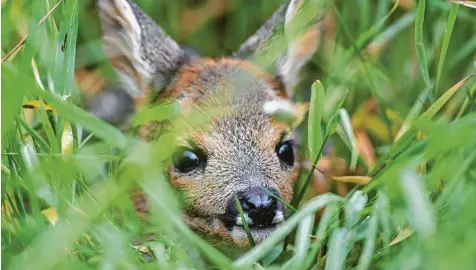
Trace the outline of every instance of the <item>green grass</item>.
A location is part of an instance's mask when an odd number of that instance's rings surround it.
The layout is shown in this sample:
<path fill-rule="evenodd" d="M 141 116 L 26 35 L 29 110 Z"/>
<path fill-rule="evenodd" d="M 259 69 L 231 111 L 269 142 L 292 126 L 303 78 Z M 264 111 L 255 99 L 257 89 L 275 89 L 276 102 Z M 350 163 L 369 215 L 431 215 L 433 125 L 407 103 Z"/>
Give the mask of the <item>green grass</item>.
<path fill-rule="evenodd" d="M 1 160 L 2 266 L 6 269 L 180 269 L 358 269 L 473 269 L 476 264 L 476 210 L 476 98 L 476 41 L 476 10 L 468 6 L 460 6 L 441 0 L 420 1 L 407 9 L 403 4 L 411 1 L 350 1 L 336 0 L 328 7 L 334 14 L 334 28 L 327 33 L 333 37 L 323 42 L 309 65 L 302 74 L 303 79 L 297 90 L 297 98 L 302 101 L 312 101 L 309 118 L 302 124 L 302 152 L 314 161 L 319 159 L 324 142 L 330 139 L 335 147 L 334 155 L 345 160 L 348 168 L 356 168 L 355 174 L 372 177 L 370 183 L 351 190 L 346 196 L 314 194 L 304 170 L 296 186 L 295 199 L 287 221 L 269 238 L 238 257 L 232 255 L 235 250 L 218 248 L 195 234 L 181 221 L 179 200 L 162 173 L 159 163 L 170 154 L 171 137 L 163 137 L 154 145 L 144 143 L 89 115 L 80 108 L 82 100 L 73 78 L 73 70 L 104 60 L 98 42 L 99 31 L 93 1 L 67 0 L 2 0 L 2 68 L 1 72 L 2 100 Z M 137 0 L 138 4 L 177 40 L 194 48 L 201 54 L 214 57 L 229 54 L 265 21 L 283 1 L 247 1 L 227 0 L 226 10 L 213 11 L 196 9 L 210 1 L 157 1 Z M 135 186 L 142 187 L 152 199 L 151 218 L 146 223 L 135 215 L 128 193 Z M 158 107 L 142 111 L 135 119 L 136 125 L 152 119 L 174 118 L 175 107 Z M 364 148 L 375 151 L 376 161 L 373 167 L 360 147 L 363 143 L 358 134 L 365 134 L 373 144 Z M 45 102 L 38 110 L 22 109 L 22 104 L 34 100 Z M 100 140 L 80 141 L 83 129 L 94 132 Z M 182 22 L 182 15 L 195 9 L 194 22 Z M 379 101 L 379 110 L 365 111 L 369 100 Z M 148 241 L 148 233 L 160 234 L 160 238 Z M 319 220 L 314 220 L 316 212 L 324 208 Z M 71 146 L 65 144 L 64 137 L 70 134 Z M 54 112 L 45 110 L 45 103 L 54 108 Z M 53 226 L 48 218 L 58 218 Z M 53 209 L 55 214 L 44 214 Z"/>

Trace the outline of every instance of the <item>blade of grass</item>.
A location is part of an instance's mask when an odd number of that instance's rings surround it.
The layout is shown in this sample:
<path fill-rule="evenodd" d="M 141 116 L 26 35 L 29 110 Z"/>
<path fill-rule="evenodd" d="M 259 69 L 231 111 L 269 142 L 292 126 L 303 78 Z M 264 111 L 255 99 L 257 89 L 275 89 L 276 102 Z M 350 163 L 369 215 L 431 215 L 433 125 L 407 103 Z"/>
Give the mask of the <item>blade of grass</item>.
<path fill-rule="evenodd" d="M 57 41 L 56 54 L 54 77 L 54 91 L 62 96 L 69 95 L 71 94 L 72 86 L 74 79 L 74 73 L 76 50 L 76 43 L 78 27 L 78 0 L 70 1 L 65 3 L 63 15 L 63 19 L 60 25 L 59 38 Z"/>
<path fill-rule="evenodd" d="M 463 114 L 467 107 L 470 102 L 470 97 L 474 97 L 474 96 L 476 92 L 476 82 L 475 82 L 469 91 L 468 95 L 467 96 L 464 101 L 464 102 L 459 111 L 456 117 L 456 118 L 460 118 Z"/>
<path fill-rule="evenodd" d="M 395 159 L 398 159 L 404 153 L 411 153 L 410 148 L 416 149 L 419 144 L 412 144 L 416 135 L 416 131 L 414 129 L 410 128 L 411 129 L 407 132 L 398 140 L 392 145 L 390 150 L 383 156 L 380 159 L 376 165 L 367 175 L 374 179 L 363 189 L 367 192 L 375 187 L 376 183 L 376 179 L 382 172 L 387 167 L 394 163 Z M 466 83 L 473 75 L 469 75 L 459 82 L 457 83 L 447 91 L 424 112 L 418 119 L 432 119 L 434 116 L 444 105 L 457 91 L 460 87 Z M 391 162 L 386 166 L 384 164 L 389 161 Z"/>
<path fill-rule="evenodd" d="M 366 194 L 359 190 L 358 190 L 353 193 L 344 207 L 344 215 L 345 221 L 344 223 L 346 227 L 350 229 L 357 225 L 357 224 L 360 219 L 361 212 L 364 208 L 366 204 L 368 199 Z"/>
<path fill-rule="evenodd" d="M 339 217 L 339 206 L 335 203 L 331 203 L 327 205 L 323 215 L 319 222 L 319 223 L 315 237 L 315 241 L 312 245 L 310 252 L 307 255 L 302 265 L 302 269 L 309 269 L 313 263 L 317 260 L 317 254 L 321 249 L 329 233 L 332 229 L 331 226 L 336 223 Z"/>
<path fill-rule="evenodd" d="M 416 16 L 416 12 L 411 12 L 406 14 L 401 17 L 391 25 L 390 25 L 381 33 L 372 40 L 366 47 L 366 49 L 372 51 L 373 48 L 378 48 L 386 44 L 394 38 L 415 21 Z"/>
<path fill-rule="evenodd" d="M 57 40 L 58 38 L 58 29 L 55 21 L 53 17 L 49 16 L 46 21 L 47 23 L 47 28 L 53 40 Z M 52 10 L 50 2 L 50 0 L 45 0 L 45 3 L 46 9 L 48 13 Z"/>
<path fill-rule="evenodd" d="M 311 89 L 311 98 L 309 111 L 308 130 L 308 141 L 311 160 L 315 160 L 318 159 L 317 152 L 322 146 L 323 142 L 322 122 L 325 97 L 325 90 L 323 84 L 318 80 L 312 84 Z"/>
<path fill-rule="evenodd" d="M 239 212 L 243 225 L 243 227 L 247 235 L 251 247 L 253 247 L 257 244 L 256 243 L 252 235 L 249 227 L 243 212 L 241 205 L 237 196 L 235 192 L 234 197 L 235 204 Z"/>
<path fill-rule="evenodd" d="M 326 135 L 319 151 L 317 154 L 316 158 L 312 164 L 312 166 L 311 171 L 310 171 L 306 180 L 298 194 L 293 200 L 291 204 L 296 209 L 304 196 L 313 178 L 314 169 L 315 170 L 322 152 L 327 141 L 329 137 L 330 136 Z"/>
<path fill-rule="evenodd" d="M 53 269 L 68 253 L 68 251 L 75 242 L 91 225 L 93 220 L 97 218 L 114 200 L 124 193 L 130 183 L 125 180 L 119 185 L 114 181 L 108 181 L 98 184 L 91 194 L 87 194 L 82 196 L 79 201 L 79 208 L 71 208 L 65 218 L 68 222 L 59 221 L 54 227 L 50 227 L 35 239 L 36 240 L 22 252 L 14 257 L 8 269 Z"/>
<path fill-rule="evenodd" d="M 457 5 L 451 5 L 451 8 L 448 17 L 447 23 L 445 28 L 445 32 L 442 45 L 439 61 L 438 66 L 436 81 L 435 88 L 435 92 L 437 96 L 438 94 L 439 86 L 443 69 L 448 48 L 453 29 L 457 16 L 459 6 Z"/>
<path fill-rule="evenodd" d="M 427 198 L 426 192 L 419 176 L 414 172 L 409 169 L 405 169 L 400 176 L 400 183 L 403 190 L 403 195 L 406 201 L 409 215 L 409 220 L 413 227 L 419 234 L 422 238 L 426 239 L 432 235 L 433 235 L 436 230 L 436 222 L 431 205 Z"/>
<path fill-rule="evenodd" d="M 418 4 L 417 11 L 415 26 L 415 48 L 418 61 L 420 68 L 421 75 L 425 83 L 426 87 L 431 88 L 431 85 L 429 75 L 427 58 L 423 38 L 423 25 L 424 21 L 426 4 L 426 0 L 420 0 Z M 433 95 L 434 98 L 434 92 Z"/>
<path fill-rule="evenodd" d="M 476 9 L 476 2 L 474 1 L 448 1 L 455 4 L 456 4 L 465 6 L 471 8 Z"/>
<path fill-rule="evenodd" d="M 26 34 L 15 46 L 15 47 L 2 57 L 1 62 L 2 64 L 11 56 L 22 47 L 25 43 L 27 39 L 27 38 Z M 60 5 L 64 0 L 60 0 L 43 18 L 39 21 L 39 25 L 43 25 L 47 18 L 49 18 L 52 14 Z"/>
<path fill-rule="evenodd" d="M 467 42 L 459 48 L 449 60 L 448 66 L 448 70 L 452 70 L 460 64 L 460 62 L 471 58 L 471 54 L 472 56 L 476 50 L 476 35 L 475 35 Z"/>
<path fill-rule="evenodd" d="M 312 233 L 313 224 L 315 219 L 314 215 L 308 215 L 302 219 L 298 226 L 296 240 L 295 239 L 294 252 L 295 256 L 294 257 L 295 263 L 292 269 L 301 269 L 301 266 L 305 258 L 309 248 L 310 242 L 310 237 Z"/>
<path fill-rule="evenodd" d="M 311 170 L 306 180 L 297 196 L 294 197 L 291 204 L 296 209 L 304 196 L 305 193 L 312 180 L 314 171 L 315 170 L 323 151 L 330 136 L 334 134 L 337 127 L 339 123 L 340 116 L 339 112 L 343 105 L 349 91 L 345 91 L 341 98 L 338 102 L 334 112 L 329 119 L 327 123 L 326 128 L 325 135 L 319 150 L 316 154 L 315 160 L 314 158 Z"/>
<path fill-rule="evenodd" d="M 372 27 L 359 36 L 359 37 L 356 42 L 357 48 L 361 49 L 365 46 L 372 37 L 375 37 L 378 32 L 388 19 L 397 9 L 399 5 L 400 1 L 401 0 L 396 0 L 390 11 L 379 21 L 373 25 L 372 26 Z"/>
<path fill-rule="evenodd" d="M 389 159 L 382 160 L 383 163 L 387 163 L 387 165 L 377 170 L 369 172 L 374 175 L 371 182 L 362 188 L 363 193 L 368 193 L 372 191 L 380 185 L 380 179 L 384 172 L 385 172 L 397 164 L 404 160 L 409 158 L 417 153 L 421 152 L 424 147 L 426 146 L 427 142 L 425 139 L 418 141 L 415 143 L 413 138 L 410 136 L 403 147 L 401 145 L 399 146 L 406 149 L 399 152 L 394 152 L 388 156 Z M 412 131 L 410 131 L 415 134 L 417 132 Z"/>
<path fill-rule="evenodd" d="M 370 67 L 374 68 L 365 58 L 358 47 L 354 39 L 341 14 L 332 0 L 330 4 L 339 22 L 343 29 L 346 36 L 351 42 L 353 52 L 357 56 L 359 60 L 362 65 L 366 75 L 365 77 L 368 81 L 370 89 L 372 93 L 377 99 L 381 107 L 380 114 L 386 124 L 390 135 L 391 133 L 391 123 L 386 113 L 386 109 L 384 105 L 385 104 L 382 100 L 382 96 L 377 87 L 375 83 L 374 74 L 370 71 Z"/>
<path fill-rule="evenodd" d="M 328 270 L 332 269 L 333 270 L 344 269 L 344 263 L 347 256 L 348 250 L 348 245 L 349 231 L 345 228 L 339 228 L 332 233 L 329 244 L 329 250 L 327 254 L 325 269 Z"/>
<path fill-rule="evenodd" d="M 30 135 L 40 146 L 42 151 L 47 152 L 48 152 L 50 148 L 48 144 L 33 128 L 22 119 L 18 119 L 18 121 L 22 127 L 26 129 L 26 130 Z"/>
<path fill-rule="evenodd" d="M 448 203 L 449 198 L 456 189 L 457 186 L 461 184 L 461 181 L 459 181 L 464 175 L 466 171 L 471 165 L 476 158 L 476 152 L 473 152 L 468 156 L 460 167 L 459 171 L 456 173 L 445 187 L 440 195 L 434 204 L 435 209 L 439 209 L 443 207 L 445 203 Z"/>
<path fill-rule="evenodd" d="M 357 145 L 356 140 L 350 118 L 348 113 L 346 109 L 345 111 L 343 108 L 339 110 L 341 122 L 341 125 L 346 135 L 351 147 L 351 160 L 349 168 L 354 171 L 357 165 L 357 161 L 359 156 L 359 153 Z"/>
<path fill-rule="evenodd" d="M 356 270 L 362 270 L 369 269 L 375 250 L 375 243 L 377 236 L 378 223 L 376 215 L 376 209 L 374 209 L 372 215 L 369 220 L 368 222 L 367 233 L 366 231 L 367 236 L 365 240 L 363 250 L 360 256 L 358 265 L 357 266 Z"/>
<path fill-rule="evenodd" d="M 274 198 L 284 204 L 286 207 L 294 212 L 295 212 L 298 210 L 295 208 L 290 204 L 283 199 L 267 189 L 263 187 L 260 188 L 270 196 Z"/>
<path fill-rule="evenodd" d="M 377 193 L 377 199 L 374 207 L 378 216 L 379 222 L 381 226 L 381 231 L 382 239 L 384 246 L 388 246 L 390 244 L 392 235 L 390 219 L 389 206 L 389 200 L 386 194 L 381 190 L 380 189 Z"/>
<path fill-rule="evenodd" d="M 297 196 L 294 196 L 291 204 L 293 208 L 297 208 L 304 196 L 313 178 L 313 175 L 322 153 L 330 136 L 334 134 L 339 123 L 340 116 L 339 112 L 343 105 L 349 91 L 345 90 L 343 94 L 340 99 L 336 104 L 335 110 L 329 119 L 326 126 L 326 130 L 323 142 L 322 141 L 321 147 L 316 157 L 311 165 L 311 169 L 307 177 L 305 182 L 302 187 Z M 283 253 L 285 253 L 287 249 L 287 246 L 289 238 L 287 236 L 283 245 Z"/>
<path fill-rule="evenodd" d="M 448 90 L 437 100 L 422 114 L 420 118 L 429 118 L 429 119 L 433 118 L 436 114 L 448 101 L 465 83 L 473 77 L 473 75 L 469 75 L 454 85 Z"/>
<path fill-rule="evenodd" d="M 395 141 L 399 139 L 409 130 L 411 126 L 411 122 L 420 114 L 424 106 L 424 102 L 425 102 L 431 90 L 430 88 L 426 88 L 420 95 L 417 99 L 407 115 L 405 119 L 397 133 L 395 137 Z"/>
<path fill-rule="evenodd" d="M 351 183 L 359 185 L 364 185 L 370 182 L 371 180 L 371 178 L 367 176 L 333 176 L 330 178 L 334 181 L 344 183 Z"/>
<path fill-rule="evenodd" d="M 31 94 L 36 95 L 41 97 L 53 107 L 54 107 L 58 114 L 62 116 L 70 122 L 78 124 L 94 133 L 94 134 L 112 145 L 123 148 L 126 144 L 126 138 L 118 129 L 108 124 L 102 120 L 89 114 L 85 111 L 71 104 L 66 102 L 48 91 L 43 91 L 35 88 L 29 90 Z"/>
<path fill-rule="evenodd" d="M 39 118 L 43 125 L 43 129 L 45 132 L 47 136 L 48 142 L 49 140 L 50 152 L 53 153 L 60 153 L 60 147 L 56 138 L 54 129 L 47 113 L 43 104 L 44 104 L 42 100 L 40 100 L 40 107 L 38 111 L 39 113 Z"/>

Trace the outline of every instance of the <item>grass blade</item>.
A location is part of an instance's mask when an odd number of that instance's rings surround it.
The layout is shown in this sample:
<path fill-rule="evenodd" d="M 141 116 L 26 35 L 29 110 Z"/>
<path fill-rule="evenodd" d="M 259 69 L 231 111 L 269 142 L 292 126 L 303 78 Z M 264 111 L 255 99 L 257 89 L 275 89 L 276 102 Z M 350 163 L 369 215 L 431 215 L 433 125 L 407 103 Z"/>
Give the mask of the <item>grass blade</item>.
<path fill-rule="evenodd" d="M 2 55 L 1 62 L 2 64 L 10 57 L 14 54 L 26 43 L 27 37 L 28 36 L 24 36 L 15 46 L 15 47 L 6 54 L 3 57 Z M 46 15 L 43 16 L 39 22 L 39 25 L 41 25 L 45 23 L 45 22 L 61 4 L 62 4 L 63 0 L 61 0 L 56 3 L 56 4 L 52 9 L 48 11 Z"/>
<path fill-rule="evenodd" d="M 426 88 L 419 96 L 410 110 L 407 115 L 405 119 L 397 133 L 395 137 L 395 141 L 400 139 L 411 127 L 411 123 L 421 112 L 424 106 L 424 102 L 425 102 L 431 90 L 432 89 Z"/>
<path fill-rule="evenodd" d="M 240 202 L 235 192 L 234 197 L 234 199 L 235 203 L 240 215 L 241 221 L 242 219 L 243 226 L 248 238 L 249 242 L 252 247 L 254 247 L 256 244 L 252 235 L 246 219 L 244 215 L 243 210 Z"/>
<path fill-rule="evenodd" d="M 462 116 L 468 105 L 471 101 L 470 102 L 470 97 L 474 97 L 474 96 L 476 92 L 476 83 L 473 83 L 473 85 L 469 91 L 468 95 L 465 99 L 464 102 L 461 107 L 456 117 L 456 118 L 460 118 Z"/>
<path fill-rule="evenodd" d="M 425 83 L 428 88 L 431 88 L 431 83 L 430 83 L 427 58 L 423 38 L 423 27 L 425 12 L 426 4 L 426 0 L 420 0 L 418 4 L 416 20 L 415 25 L 415 48 L 417 57 L 420 68 L 421 74 Z"/>
<path fill-rule="evenodd" d="M 78 28 L 78 0 L 68 1 L 65 3 L 63 15 L 63 20 L 60 25 L 59 40 L 57 41 L 56 54 L 54 84 L 54 90 L 62 96 L 71 94 L 73 82 L 74 82 L 74 74 L 76 50 L 76 43 Z"/>
<path fill-rule="evenodd" d="M 313 162 L 311 170 L 308 175 L 305 182 L 302 187 L 298 194 L 293 199 L 291 204 L 293 208 L 297 208 L 298 207 L 308 188 L 313 178 L 313 174 L 319 160 L 320 159 L 316 158 Z M 320 157 L 326 143 L 329 137 L 329 136 L 326 135 L 317 156 L 318 157 Z"/>
<path fill-rule="evenodd" d="M 322 121 L 325 96 L 325 90 L 323 84 L 319 81 L 314 82 L 311 88 L 312 88 L 310 106 L 309 110 L 308 137 L 309 148 L 311 160 L 315 160 L 318 159 L 318 149 L 320 149 L 323 143 Z"/>
<path fill-rule="evenodd" d="M 58 222 L 55 227 L 51 227 L 43 233 L 30 245 L 21 253 L 14 257 L 8 269 L 54 269 L 57 264 L 67 255 L 69 249 L 81 235 L 85 231 L 90 227 L 92 221 L 100 215 L 119 195 L 124 193 L 130 183 L 125 180 L 119 185 L 114 181 L 109 181 L 102 183 L 96 187 L 92 194 L 84 195 L 79 201 L 79 208 L 71 208 L 65 218 L 69 222 Z"/>
<path fill-rule="evenodd" d="M 473 55 L 476 50 L 476 35 L 472 37 L 472 38 L 459 48 L 457 52 L 456 51 L 449 61 L 448 66 L 448 70 L 451 70 L 456 67 L 463 61 L 472 57 L 470 56 Z"/>
<path fill-rule="evenodd" d="M 284 199 L 279 196 L 278 196 L 274 193 L 270 191 L 266 188 L 262 187 L 261 189 L 270 196 L 281 202 L 285 207 L 293 212 L 296 212 L 297 210 L 297 209 L 293 207 L 290 203 L 286 202 Z"/>
<path fill-rule="evenodd" d="M 407 169 L 402 174 L 400 178 L 400 183 L 402 187 L 404 197 L 407 203 L 407 207 L 409 211 L 409 219 L 414 228 L 419 234 L 419 235 L 425 239 L 432 235 L 436 230 L 435 219 L 430 202 L 427 199 L 426 193 L 420 178 L 416 173 Z"/>
<path fill-rule="evenodd" d="M 448 90 L 437 100 L 424 112 L 420 118 L 429 118 L 429 119 L 433 118 L 436 114 L 448 101 L 465 83 L 473 77 L 473 75 L 469 75 L 454 85 Z"/>
<path fill-rule="evenodd" d="M 452 3 L 465 6 L 471 8 L 476 9 L 476 2 L 474 1 L 449 1 Z"/>
<path fill-rule="evenodd" d="M 20 123 L 21 126 L 26 129 L 26 130 L 30 135 L 38 144 L 41 148 L 42 151 L 48 152 L 49 150 L 49 146 L 48 144 L 38 132 L 37 132 L 27 123 L 22 119 L 18 119 L 18 121 L 16 122 Z"/>
<path fill-rule="evenodd" d="M 51 106 L 55 109 L 57 113 L 69 121 L 80 125 L 84 128 L 94 133 L 94 134 L 112 145 L 123 148 L 126 144 L 126 138 L 118 129 L 108 124 L 102 120 L 89 114 L 85 111 L 71 104 L 69 104 L 64 101 L 50 92 L 40 90 L 36 88 L 30 89 L 30 93 L 42 97 Z"/>
<path fill-rule="evenodd" d="M 345 228 L 340 228 L 335 230 L 332 235 L 330 240 L 329 247 L 329 251 L 327 254 L 327 258 L 325 268 L 327 270 L 333 270 L 344 269 L 344 263 L 347 256 L 348 248 L 348 244 L 349 231 Z"/>
<path fill-rule="evenodd" d="M 435 89 L 435 93 L 438 93 L 438 91 L 444 64 L 448 47 L 452 33 L 453 29 L 457 16 L 459 6 L 457 5 L 452 5 L 450 11 L 445 29 L 445 32 L 443 40 L 442 47 L 439 60 L 437 74 Z"/>
<path fill-rule="evenodd" d="M 362 270 L 369 269 L 375 249 L 375 243 L 377 235 L 378 224 L 376 215 L 376 211 L 375 208 L 368 222 L 367 233 L 367 238 L 365 239 L 363 251 L 360 257 L 356 270 Z"/>
<path fill-rule="evenodd" d="M 393 6 L 389 12 L 379 21 L 372 26 L 371 28 L 366 31 L 357 39 L 356 43 L 357 47 L 361 49 L 372 37 L 376 35 L 380 29 L 385 23 L 388 19 L 397 9 L 399 5 L 400 1 L 401 0 L 396 0 Z"/>
<path fill-rule="evenodd" d="M 296 263 L 292 269 L 300 269 L 304 259 L 306 256 L 310 243 L 310 238 L 315 218 L 314 215 L 309 215 L 304 217 L 302 221 L 298 224 L 297 235 L 294 249 L 295 257 L 294 259 Z"/>
<path fill-rule="evenodd" d="M 308 269 L 316 259 L 317 254 L 322 247 L 324 242 L 327 238 L 328 232 L 332 230 L 332 225 L 335 224 L 338 219 L 339 211 L 339 206 L 335 203 L 331 203 L 327 205 L 323 215 L 319 222 L 315 238 L 316 238 L 315 242 L 312 245 L 311 249 L 302 265 L 303 269 Z"/>
<path fill-rule="evenodd" d="M 370 182 L 371 180 L 372 179 L 368 176 L 333 176 L 330 178 L 334 181 L 344 183 L 350 183 L 360 185 L 364 185 Z"/>
<path fill-rule="evenodd" d="M 340 113 L 341 125 L 344 132 L 349 143 L 351 152 L 351 159 L 350 166 L 349 166 L 351 170 L 355 170 L 357 163 L 359 155 L 359 153 L 357 145 L 356 140 L 351 122 L 348 112 L 344 109 L 340 109 L 339 112 Z"/>
<path fill-rule="evenodd" d="M 348 201 L 345 206 L 345 225 L 347 228 L 351 228 L 355 226 L 358 222 L 360 218 L 361 212 L 364 208 L 367 202 L 367 195 L 362 192 L 363 191 L 357 190 L 352 195 Z"/>
<path fill-rule="evenodd" d="M 381 227 L 381 232 L 383 244 L 387 247 L 390 243 L 392 235 L 389 208 L 389 200 L 387 196 L 384 192 L 380 190 L 377 194 L 377 200 L 374 206 L 379 219 L 379 223 Z"/>

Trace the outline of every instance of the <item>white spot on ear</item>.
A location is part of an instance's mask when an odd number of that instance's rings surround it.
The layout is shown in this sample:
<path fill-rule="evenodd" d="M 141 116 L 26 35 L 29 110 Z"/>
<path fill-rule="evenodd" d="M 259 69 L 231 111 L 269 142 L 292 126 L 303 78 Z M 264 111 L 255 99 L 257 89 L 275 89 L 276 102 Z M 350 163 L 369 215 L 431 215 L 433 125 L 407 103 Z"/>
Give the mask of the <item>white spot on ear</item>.
<path fill-rule="evenodd" d="M 269 101 L 264 103 L 263 108 L 263 112 L 270 115 L 275 115 L 279 113 L 291 114 L 293 115 L 294 113 L 292 103 L 286 100 L 272 100 L 274 101 Z"/>
<path fill-rule="evenodd" d="M 298 7 L 298 2 L 297 0 L 295 1 L 291 1 L 289 4 L 285 14 L 285 23 L 286 25 L 289 24 L 293 16 L 295 15 L 297 7 Z"/>

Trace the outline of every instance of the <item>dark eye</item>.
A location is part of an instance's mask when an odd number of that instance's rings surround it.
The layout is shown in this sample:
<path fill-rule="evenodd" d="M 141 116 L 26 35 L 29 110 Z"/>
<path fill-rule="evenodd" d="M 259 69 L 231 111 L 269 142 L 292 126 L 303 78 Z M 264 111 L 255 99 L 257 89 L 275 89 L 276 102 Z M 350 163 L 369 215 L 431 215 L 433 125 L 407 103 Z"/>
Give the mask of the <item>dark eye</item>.
<path fill-rule="evenodd" d="M 177 150 L 173 157 L 173 165 L 179 172 L 184 173 L 190 172 L 202 166 L 206 163 L 206 157 L 203 152 L 184 148 Z"/>
<path fill-rule="evenodd" d="M 291 141 L 286 141 L 277 145 L 276 150 L 276 152 L 280 160 L 286 164 L 293 167 L 295 159 L 294 155 L 293 144 Z"/>

